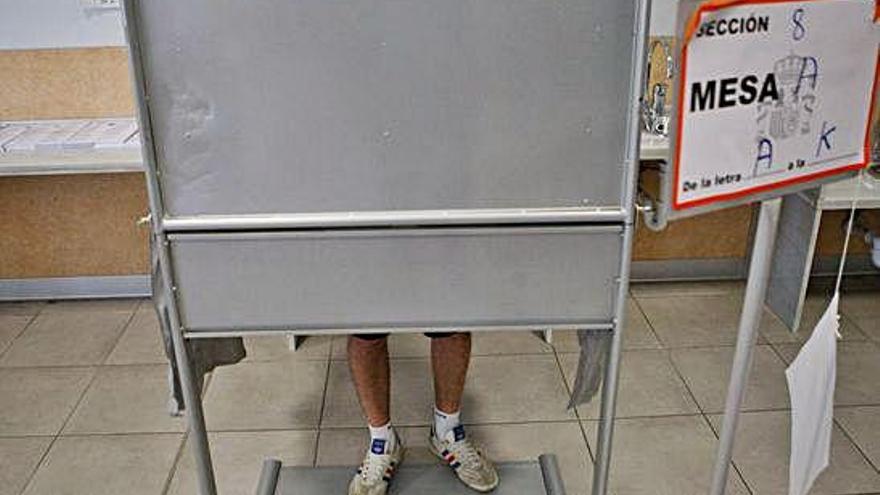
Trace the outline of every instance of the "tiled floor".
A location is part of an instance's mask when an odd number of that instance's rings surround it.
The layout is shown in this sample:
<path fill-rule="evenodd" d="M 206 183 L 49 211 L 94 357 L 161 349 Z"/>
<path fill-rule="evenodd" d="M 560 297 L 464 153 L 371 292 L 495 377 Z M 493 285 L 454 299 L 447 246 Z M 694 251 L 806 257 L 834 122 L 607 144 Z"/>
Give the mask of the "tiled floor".
<path fill-rule="evenodd" d="M 128 301 L 0 304 L 0 495 L 126 494 L 130 495 L 195 494 L 195 471 L 186 443 L 184 420 L 167 416 L 167 381 L 162 346 L 153 312 L 146 301 Z M 707 493 L 742 293 L 741 283 L 634 285 L 625 337 L 611 486 L 616 495 L 701 495 Z M 248 340 L 249 357 L 245 363 L 217 370 L 208 380 L 204 404 L 222 494 L 252 494 L 262 458 L 273 455 L 295 465 L 345 465 L 359 462 L 366 438 L 345 360 L 344 338 L 310 338 L 299 352 L 290 352 L 283 337 Z M 569 412 L 564 408 L 577 362 L 577 342 L 573 333 L 557 332 L 551 347 L 529 333 L 495 333 L 476 336 L 463 413 L 471 431 L 497 460 L 529 459 L 543 452 L 556 452 L 570 494 L 588 495 L 599 411 L 594 403 Z M 846 294 L 842 302 L 844 341 L 840 346 L 836 417 L 830 468 L 822 475 L 811 493 L 815 495 L 880 494 L 880 292 Z M 793 336 L 769 313 L 763 320 L 727 494 L 778 495 L 787 494 L 788 398 L 783 372 L 824 307 L 821 296 L 811 296 L 802 333 Z M 432 399 L 427 340 L 419 334 L 392 337 L 394 418 L 409 449 L 407 462 L 432 462 L 425 441 Z"/>

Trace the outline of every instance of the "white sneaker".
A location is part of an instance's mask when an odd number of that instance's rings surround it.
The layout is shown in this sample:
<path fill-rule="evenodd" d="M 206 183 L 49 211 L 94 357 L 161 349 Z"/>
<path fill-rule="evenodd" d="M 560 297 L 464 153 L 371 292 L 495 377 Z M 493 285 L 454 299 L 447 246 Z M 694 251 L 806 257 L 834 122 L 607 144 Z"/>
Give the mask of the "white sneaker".
<path fill-rule="evenodd" d="M 386 495 L 391 481 L 403 458 L 404 449 L 400 440 L 395 431 L 395 444 L 393 450 L 389 453 L 385 453 L 385 446 L 384 441 L 376 439 L 372 441 L 371 446 L 364 459 L 350 483 L 348 491 L 348 495 Z"/>
<path fill-rule="evenodd" d="M 432 427 L 430 435 L 430 443 L 431 451 L 447 463 L 453 470 L 458 478 L 471 489 L 480 492 L 488 492 L 494 490 L 498 485 L 500 480 L 494 465 L 484 454 L 465 434 L 464 426 L 458 426 L 446 434 L 445 438 L 438 439 Z"/>

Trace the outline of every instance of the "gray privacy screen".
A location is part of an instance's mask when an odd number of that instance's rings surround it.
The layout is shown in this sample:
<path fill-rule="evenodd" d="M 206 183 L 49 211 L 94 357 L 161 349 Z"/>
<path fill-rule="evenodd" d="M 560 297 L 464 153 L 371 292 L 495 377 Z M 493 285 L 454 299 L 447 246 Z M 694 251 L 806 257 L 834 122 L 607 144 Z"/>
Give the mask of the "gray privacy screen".
<path fill-rule="evenodd" d="M 147 94 L 166 213 L 170 217 L 206 214 L 256 214 L 399 210 L 566 207 L 583 205 L 620 207 L 635 1 L 604 0 L 151 0 L 139 2 L 138 15 Z"/>
<path fill-rule="evenodd" d="M 404 327 L 417 328 L 608 323 L 614 318 L 613 300 L 619 267 L 622 237 L 620 227 L 574 227 L 400 229 L 286 232 L 179 234 L 170 236 L 178 300 L 186 329 L 192 331 L 238 328 L 354 329 Z"/>

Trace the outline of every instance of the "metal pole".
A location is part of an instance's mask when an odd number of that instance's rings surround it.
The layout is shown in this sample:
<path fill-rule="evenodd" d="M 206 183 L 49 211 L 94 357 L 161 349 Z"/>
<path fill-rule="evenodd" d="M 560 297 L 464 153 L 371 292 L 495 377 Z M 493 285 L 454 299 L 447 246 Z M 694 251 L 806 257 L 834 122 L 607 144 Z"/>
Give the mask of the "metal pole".
<path fill-rule="evenodd" d="M 593 495 L 605 495 L 608 491 L 611 450 L 616 406 L 622 338 L 625 316 L 625 312 L 629 283 L 630 260 L 632 249 L 633 224 L 626 224 L 622 236 L 623 246 L 620 273 L 616 301 L 614 326 L 605 373 L 602 393 L 595 465 L 593 477 Z"/>
<path fill-rule="evenodd" d="M 566 495 L 566 491 L 559 470 L 557 457 L 552 454 L 539 455 L 538 459 L 545 488 L 545 495 Z"/>
<path fill-rule="evenodd" d="M 763 309 L 770 272 L 770 265 L 776 239 L 781 206 L 781 198 L 762 202 L 755 235 L 747 285 L 739 327 L 736 349 L 731 371 L 725 408 L 723 426 L 717 452 L 710 495 L 724 495 L 727 481 L 741 405 L 744 396 L 751 365 L 752 356 Z"/>
<path fill-rule="evenodd" d="M 274 459 L 267 459 L 264 462 L 258 484 L 256 495 L 273 495 L 276 493 L 279 476 L 282 465 L 281 461 Z"/>
<path fill-rule="evenodd" d="M 164 235 L 160 235 L 161 244 L 155 247 L 159 253 L 161 275 L 164 281 L 163 286 L 163 297 L 166 301 L 171 329 L 171 334 L 175 357 L 185 405 L 185 409 L 189 424 L 189 441 L 194 456 L 199 486 L 200 495 L 216 495 L 217 491 L 209 445 L 204 418 L 201 398 L 199 392 L 203 388 L 196 385 L 196 380 L 201 380 L 202 376 L 197 376 L 193 373 L 184 338 L 171 285 L 173 281 L 168 263 L 169 259 L 168 247 Z"/>
<path fill-rule="evenodd" d="M 152 238 L 158 255 L 160 275 L 163 281 L 161 297 L 165 302 L 172 343 L 183 394 L 189 425 L 189 439 L 195 459 L 200 495 L 216 495 L 217 491 L 199 391 L 196 380 L 202 380 L 201 376 L 194 376 L 186 346 L 173 288 L 174 280 L 171 269 L 167 235 L 163 226 L 164 210 L 158 179 L 158 172 L 147 94 L 147 89 L 140 46 L 137 0 L 122 0 L 124 26 L 129 47 L 130 67 L 134 83 L 142 148 L 146 165 L 147 190 L 151 213 Z"/>
<path fill-rule="evenodd" d="M 627 116 L 626 141 L 623 169 L 625 181 L 621 199 L 626 211 L 622 241 L 621 257 L 612 334 L 602 393 L 596 455 L 594 466 L 592 495 L 606 495 L 608 491 L 611 453 L 617 395 L 622 337 L 629 286 L 632 244 L 637 216 L 635 210 L 636 185 L 638 181 L 640 140 L 641 136 L 641 97 L 647 75 L 645 70 L 647 45 L 650 22 L 651 0 L 632 0 L 635 6 L 632 53 L 633 65 L 631 70 L 629 111 Z"/>

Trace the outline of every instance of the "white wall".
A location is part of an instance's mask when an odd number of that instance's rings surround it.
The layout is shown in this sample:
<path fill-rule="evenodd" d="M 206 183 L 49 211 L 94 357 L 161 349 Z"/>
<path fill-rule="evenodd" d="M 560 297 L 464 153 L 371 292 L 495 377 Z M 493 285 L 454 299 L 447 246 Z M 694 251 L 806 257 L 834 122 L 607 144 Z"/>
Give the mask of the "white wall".
<path fill-rule="evenodd" d="M 0 0 L 0 49 L 23 49 L 121 45 L 125 43 L 121 20 L 121 13 L 117 10 L 87 9 L 83 7 L 87 0 Z"/>

